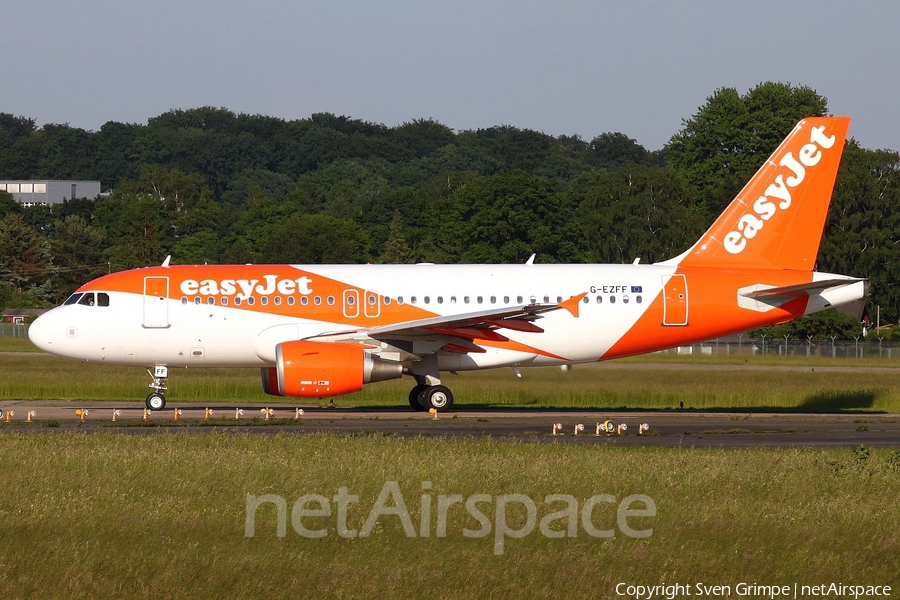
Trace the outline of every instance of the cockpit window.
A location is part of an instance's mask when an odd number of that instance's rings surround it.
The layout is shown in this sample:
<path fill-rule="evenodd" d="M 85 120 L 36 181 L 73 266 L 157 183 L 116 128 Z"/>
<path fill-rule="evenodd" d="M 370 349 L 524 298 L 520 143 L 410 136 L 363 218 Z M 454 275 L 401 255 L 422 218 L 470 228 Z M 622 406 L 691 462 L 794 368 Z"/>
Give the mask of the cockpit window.
<path fill-rule="evenodd" d="M 90 292 L 85 293 L 76 293 L 69 297 L 63 304 L 66 305 L 77 304 L 87 306 L 94 306 L 109 307 L 109 293 L 100 292 L 96 293 Z"/>
<path fill-rule="evenodd" d="M 77 303 L 81 305 L 91 306 L 95 306 L 95 297 L 94 293 L 84 293 L 81 298 Z"/>

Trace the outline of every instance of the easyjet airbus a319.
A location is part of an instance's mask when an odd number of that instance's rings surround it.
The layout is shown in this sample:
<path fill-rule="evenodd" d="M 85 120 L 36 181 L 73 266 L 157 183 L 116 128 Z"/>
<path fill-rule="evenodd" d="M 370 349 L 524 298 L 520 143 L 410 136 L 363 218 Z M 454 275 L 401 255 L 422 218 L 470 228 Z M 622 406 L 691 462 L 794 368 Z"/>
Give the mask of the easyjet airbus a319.
<path fill-rule="evenodd" d="M 153 378 L 145 404 L 152 410 L 164 409 L 168 369 L 175 367 L 253 367 L 261 370 L 263 388 L 269 394 L 306 398 L 324 398 L 360 391 L 364 384 L 408 376 L 416 380 L 408 399 L 414 409 L 447 409 L 454 403 L 451 391 L 442 384 L 441 373 L 490 368 L 565 365 L 612 359 L 705 340 L 791 319 L 862 299 L 868 294 L 866 280 L 813 270 L 850 119 L 815 116 L 799 123 L 698 242 L 677 258 L 654 264 L 503 265 L 232 265 L 161 266 L 114 273 L 84 284 L 61 306 L 47 312 L 32 324 L 29 334 L 34 344 L 50 353 L 93 362 L 147 367 Z"/>

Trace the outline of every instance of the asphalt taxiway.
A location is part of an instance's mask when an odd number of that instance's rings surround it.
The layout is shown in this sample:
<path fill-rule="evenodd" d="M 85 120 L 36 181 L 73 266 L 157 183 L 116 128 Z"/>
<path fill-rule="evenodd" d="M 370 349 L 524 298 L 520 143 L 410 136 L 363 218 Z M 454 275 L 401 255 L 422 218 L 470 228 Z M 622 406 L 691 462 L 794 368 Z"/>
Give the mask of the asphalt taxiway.
<path fill-rule="evenodd" d="M 347 434 L 376 434 L 449 438 L 486 437 L 509 440 L 599 444 L 620 446 L 763 447 L 900 446 L 900 415 L 872 413 L 845 414 L 733 413 L 684 410 L 651 411 L 540 410 L 511 408 L 488 409 L 459 406 L 452 411 L 434 415 L 405 408 L 326 408 L 296 405 L 168 403 L 167 410 L 145 414 L 143 403 L 41 401 L 1 402 L 0 432 L 23 431 L 47 433 L 65 431 L 105 431 L 138 434 L 168 431 L 185 433 L 223 431 L 257 434 L 331 432 Z M 600 431 L 600 425 L 611 421 L 616 432 Z M 640 424 L 648 424 L 649 431 L 639 434 Z"/>

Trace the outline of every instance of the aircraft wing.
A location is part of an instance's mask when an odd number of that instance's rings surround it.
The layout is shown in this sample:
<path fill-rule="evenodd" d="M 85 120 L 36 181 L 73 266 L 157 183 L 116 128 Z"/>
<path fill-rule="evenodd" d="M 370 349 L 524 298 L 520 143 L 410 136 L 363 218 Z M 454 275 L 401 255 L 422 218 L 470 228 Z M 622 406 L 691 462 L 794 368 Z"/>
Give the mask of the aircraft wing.
<path fill-rule="evenodd" d="M 458 315 L 434 317 L 372 328 L 366 333 L 374 339 L 400 339 L 418 336 L 440 334 L 471 339 L 484 339 L 496 341 L 507 341 L 506 337 L 496 331 L 498 328 L 537 333 L 542 333 L 543 329 L 532 322 L 539 319 L 543 313 L 558 310 L 563 307 L 555 304 L 533 304 L 518 307 L 487 310 Z"/>
<path fill-rule="evenodd" d="M 478 340 L 498 342 L 510 341 L 498 329 L 534 333 L 543 333 L 543 329 L 533 323 L 546 313 L 566 308 L 573 316 L 578 317 L 578 304 L 586 294 L 582 293 L 558 304 L 533 304 L 499 308 L 455 315 L 434 317 L 375 327 L 364 331 L 368 338 L 386 343 L 416 355 L 429 354 L 441 349 L 464 353 L 481 353 L 486 351 L 476 344 Z"/>

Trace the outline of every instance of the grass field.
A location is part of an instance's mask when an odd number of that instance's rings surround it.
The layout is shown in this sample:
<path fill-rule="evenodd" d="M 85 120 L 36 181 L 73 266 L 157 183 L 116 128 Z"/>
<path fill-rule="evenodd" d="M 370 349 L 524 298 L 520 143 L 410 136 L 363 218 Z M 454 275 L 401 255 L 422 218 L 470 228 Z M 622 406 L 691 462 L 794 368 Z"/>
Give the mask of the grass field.
<path fill-rule="evenodd" d="M 397 438 L 385 435 L 192 433 L 85 434 L 42 428 L 30 433 L 0 430 L 0 598 L 186 597 L 495 598 L 543 597 L 616 598 L 616 585 L 697 584 L 735 586 L 741 582 L 775 585 L 837 583 L 900 586 L 896 560 L 900 553 L 900 449 L 713 450 L 610 447 L 531 442 Z M 639 369 L 586 368 L 525 370 L 519 380 L 508 369 L 447 376 L 460 405 L 663 408 L 677 406 L 747 410 L 900 412 L 900 369 L 828 372 L 817 367 L 849 364 L 822 359 L 794 370 L 759 370 L 753 357 L 745 369 L 711 370 L 692 368 L 716 357 L 682 357 L 657 356 L 661 364 L 641 364 Z M 143 398 L 149 378 L 142 370 L 75 362 L 41 354 L 0 353 L 0 400 L 32 399 L 115 400 Z M 187 369 L 171 371 L 169 400 L 204 400 L 222 403 L 263 400 L 255 369 Z M 407 535 L 392 496 L 364 538 L 339 536 L 337 495 L 342 487 L 359 499 L 347 508 L 345 529 L 362 530 L 386 483 L 393 482 L 407 505 L 413 537 Z M 408 381 L 370 385 L 361 393 L 336 399 L 339 405 L 405 406 Z M 328 516 L 296 516 L 299 525 L 325 533 L 315 540 L 296 533 L 293 503 L 307 494 L 320 494 L 333 512 Z M 279 537 L 275 506 L 268 502 L 255 510 L 254 536 L 246 537 L 248 496 L 277 495 L 285 500 L 285 536 Z M 486 495 L 476 507 L 491 527 L 483 538 L 464 535 L 485 528 L 461 502 L 444 509 L 446 535 L 438 535 L 440 498 L 472 499 L 474 494 Z M 636 493 L 651 500 L 656 514 L 618 520 L 617 504 Z M 549 495 L 571 495 L 575 517 L 554 515 L 567 504 L 544 500 Z M 531 529 L 526 503 L 500 499 L 515 494 L 535 502 Z M 588 499 L 606 493 L 589 514 L 586 526 L 582 512 Z M 652 534 L 641 539 L 626 535 L 627 527 Z M 591 535 L 588 526 L 611 532 L 609 539 Z"/>
<path fill-rule="evenodd" d="M 852 371 L 830 371 L 820 368 L 831 366 L 872 366 L 869 362 L 844 359 L 784 359 L 781 365 L 794 366 L 795 370 L 759 370 L 753 367 L 770 365 L 770 357 L 740 359 L 731 370 L 705 370 L 692 367 L 722 363 L 720 357 L 656 355 L 659 367 L 644 363 L 639 370 L 610 369 L 595 365 L 577 366 L 566 373 L 554 368 L 523 369 L 519 380 L 509 368 L 445 376 L 444 383 L 452 388 L 459 406 L 610 408 L 658 409 L 676 407 L 683 401 L 686 408 L 818 412 L 863 411 L 900 412 L 900 368 Z M 139 367 L 117 367 L 74 361 L 37 353 L 0 353 L 0 400 L 46 399 L 91 400 L 141 400 L 148 392 L 149 375 Z M 257 369 L 174 369 L 170 371 L 168 398 L 172 401 L 239 402 L 296 402 L 263 395 Z M 412 379 L 404 379 L 366 386 L 362 392 L 334 399 L 339 406 L 405 406 Z"/>
<path fill-rule="evenodd" d="M 851 584 L 900 586 L 895 560 L 900 553 L 900 451 L 852 450 L 729 451 L 634 449 L 530 443 L 404 439 L 376 436 L 303 435 L 299 436 L 60 434 L 0 434 L 0 597 L 83 598 L 177 597 L 510 598 L 529 597 L 614 598 L 616 583 L 654 584 L 681 582 L 734 585 L 740 582 L 787 585 L 836 581 Z M 509 503 L 504 517 L 496 515 L 497 496 L 519 493 L 535 500 L 538 521 L 562 506 L 543 502 L 549 494 L 571 494 L 581 507 L 589 496 L 609 493 L 618 503 L 630 494 L 646 494 L 656 505 L 656 516 L 631 517 L 627 526 L 653 534 L 642 539 L 627 537 L 617 525 L 615 503 L 595 507 L 590 524 L 614 532 L 608 539 L 589 536 L 579 518 L 574 537 L 550 538 L 535 530 L 521 538 L 505 537 L 502 555 L 495 553 L 496 524 L 526 528 L 526 505 Z M 347 509 L 347 528 L 360 530 L 384 485 L 396 481 L 417 535 L 408 538 L 397 515 L 381 514 L 368 537 L 339 537 L 336 515 L 303 518 L 303 527 L 326 530 L 323 538 L 311 539 L 297 534 L 288 513 L 285 537 L 277 537 L 274 504 L 257 508 L 254 535 L 246 538 L 247 494 L 283 496 L 289 509 L 304 494 L 319 494 L 331 500 L 342 486 L 360 499 Z M 430 537 L 421 536 L 421 495 L 437 496 L 486 494 L 495 500 L 479 506 L 494 528 L 485 538 L 464 537 L 463 529 L 480 530 L 479 522 L 458 503 L 447 511 L 446 536 L 436 536 L 436 512 L 427 520 Z M 557 520 L 549 529 L 565 532 L 568 520 Z"/>

